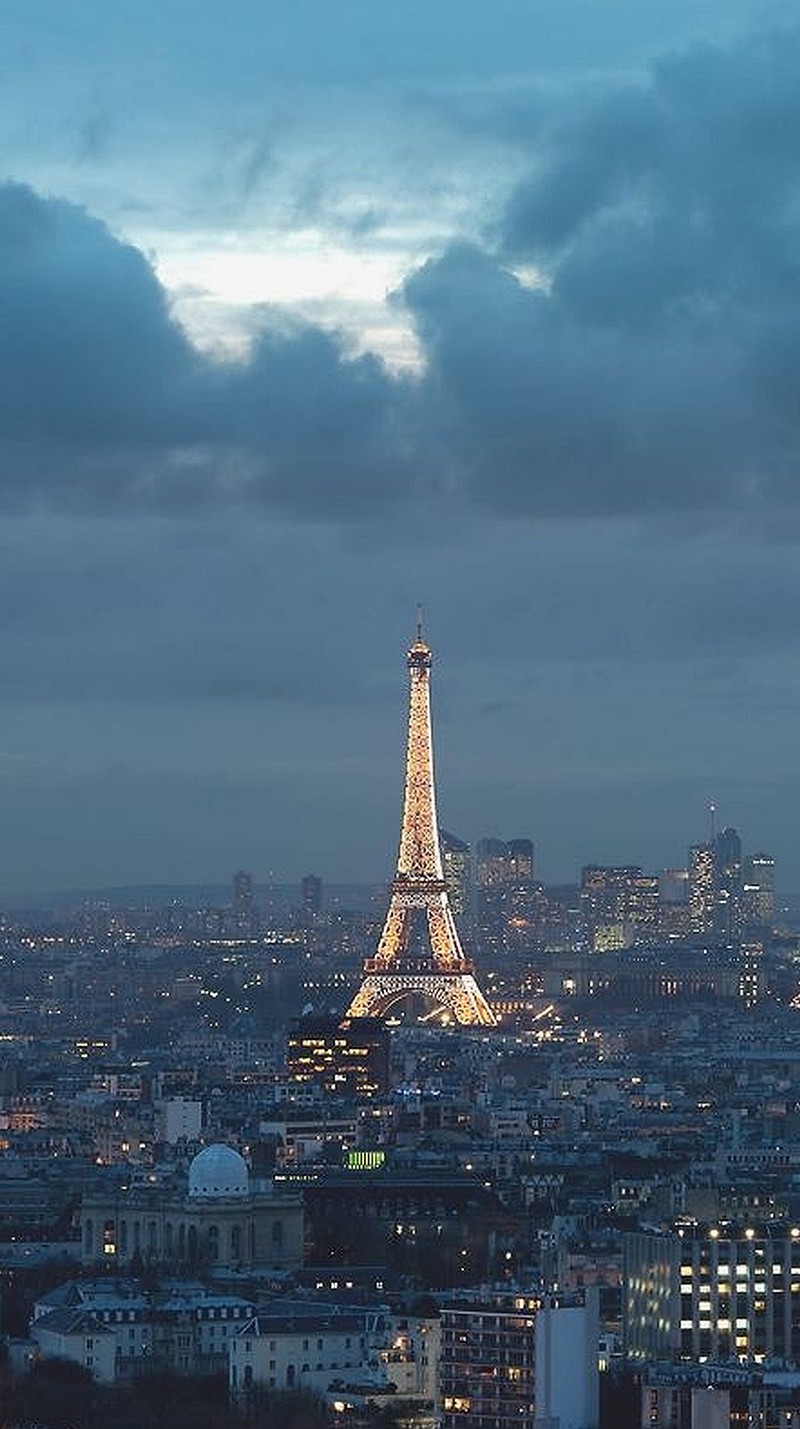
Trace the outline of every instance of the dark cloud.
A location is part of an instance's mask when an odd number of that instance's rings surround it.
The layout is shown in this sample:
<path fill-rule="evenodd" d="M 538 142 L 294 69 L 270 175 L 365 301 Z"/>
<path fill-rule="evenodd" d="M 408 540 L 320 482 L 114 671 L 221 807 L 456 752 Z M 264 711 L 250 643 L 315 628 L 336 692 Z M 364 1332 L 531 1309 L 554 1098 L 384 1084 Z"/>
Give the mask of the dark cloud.
<path fill-rule="evenodd" d="M 126 505 L 173 512 L 246 503 L 304 521 L 380 523 L 425 511 L 431 519 L 637 516 L 679 528 L 689 512 L 701 522 L 796 523 L 800 450 L 800 28 L 725 49 L 704 48 L 659 62 L 646 80 L 578 98 L 568 118 L 560 99 L 549 126 L 538 112 L 533 174 L 511 196 L 500 229 L 500 252 L 458 243 L 411 275 L 401 293 L 419 336 L 425 367 L 416 378 L 391 376 L 374 356 L 353 356 L 341 338 L 266 308 L 259 314 L 260 332 L 247 363 L 216 363 L 194 351 L 172 319 L 164 294 L 146 260 L 81 211 L 10 184 L 0 191 L 0 360 L 5 486 L 109 510 Z M 267 146 L 240 155 L 254 182 L 269 159 Z M 539 267 L 539 287 L 514 275 L 524 264 Z"/>
<path fill-rule="evenodd" d="M 429 362 L 427 396 L 465 497 L 485 512 L 522 516 L 617 515 L 625 512 L 675 518 L 684 507 L 715 511 L 743 501 L 765 455 L 765 423 L 754 419 L 739 373 L 740 357 L 713 334 L 698 340 L 681 330 L 667 344 L 660 334 L 628 336 L 579 319 L 565 308 L 557 293 L 527 289 L 483 253 L 462 247 L 427 265 L 408 282 L 406 291 Z"/>
<path fill-rule="evenodd" d="M 113 239 L 103 225 L 67 202 L 43 199 L 21 184 L 5 184 L 0 191 L 0 433 L 7 444 L 49 445 L 53 484 L 67 480 L 71 446 L 98 447 L 109 442 L 129 442 L 156 449 L 175 432 L 185 386 L 197 371 L 197 359 L 181 332 L 170 320 L 166 296 L 139 250 Z M 14 482 L 14 462 L 6 463 L 5 479 Z"/>
<path fill-rule="evenodd" d="M 404 413 L 406 384 L 390 380 L 379 361 L 368 355 L 348 360 L 338 340 L 314 328 L 285 327 L 277 313 L 266 324 L 247 365 L 236 376 L 220 371 L 212 384 L 217 404 L 211 408 L 212 433 L 219 444 L 234 435 L 249 455 L 246 494 L 309 519 L 338 520 L 389 511 L 416 485 L 412 433 Z"/>
<path fill-rule="evenodd" d="M 392 381 L 374 357 L 350 358 L 336 337 L 290 322 L 279 313 L 262 313 L 262 333 L 247 364 L 216 363 L 195 352 L 171 317 L 164 293 L 143 254 L 113 238 L 103 225 L 68 203 L 41 198 L 24 186 L 7 184 L 0 191 L 0 441 L 4 455 L 1 482 L 6 491 L 107 508 L 114 500 L 184 511 L 212 499 L 237 502 L 247 496 L 327 519 L 383 509 L 414 476 L 407 428 L 402 418 L 405 384 Z"/>
<path fill-rule="evenodd" d="M 427 367 L 417 379 L 391 377 L 373 356 L 353 357 L 337 337 L 265 309 L 259 337 L 246 364 L 216 363 L 197 354 L 172 319 L 166 298 L 145 258 L 79 209 L 12 184 L 0 190 L 0 419 L 5 487 L 108 508 L 121 501 L 179 512 L 209 503 L 251 501 L 305 519 L 334 522 L 383 518 L 421 507 L 518 516 L 639 515 L 675 522 L 689 509 L 711 520 L 743 513 L 765 520 L 772 509 L 795 506 L 800 436 L 800 224 L 796 175 L 800 158 L 800 29 L 725 50 L 705 48 L 655 65 L 648 80 L 581 102 L 539 137 L 535 172 L 511 197 L 502 226 L 502 259 L 474 246 L 456 245 L 409 277 L 403 295 L 419 334 Z M 270 155 L 264 144 L 242 154 L 241 182 L 256 182 Z M 542 286 L 525 286 L 508 265 L 522 261 L 540 265 Z"/>
<path fill-rule="evenodd" d="M 719 50 L 708 47 L 656 64 L 647 80 L 576 100 L 568 116 L 559 104 L 549 129 L 538 114 L 532 175 L 511 196 L 498 232 L 505 269 L 487 252 L 457 247 L 413 276 L 405 289 L 430 365 L 428 383 L 466 494 L 484 509 L 526 515 L 639 513 L 677 519 L 688 510 L 728 519 L 737 512 L 763 522 L 772 510 L 796 507 L 800 430 L 800 28 Z M 536 265 L 542 286 L 527 288 L 510 271 L 517 265 Z"/>
<path fill-rule="evenodd" d="M 536 172 L 519 186 L 508 207 L 503 233 L 509 252 L 536 253 L 547 260 L 590 242 L 592 225 L 614 213 L 627 220 L 630 243 L 640 236 L 644 243 L 665 218 L 693 232 L 698 241 L 697 276 L 702 272 L 708 234 L 721 246 L 716 273 L 705 272 L 702 290 L 709 284 L 720 295 L 732 295 L 743 283 L 748 292 L 771 273 L 776 247 L 790 257 L 791 227 L 781 235 L 782 221 L 792 219 L 798 155 L 800 32 L 797 28 L 751 36 L 726 50 L 703 46 L 683 55 L 671 55 L 654 64 L 645 80 L 576 102 L 567 116 L 561 108 L 545 137 L 540 126 Z M 757 263 L 757 242 L 769 234 L 767 264 Z"/>

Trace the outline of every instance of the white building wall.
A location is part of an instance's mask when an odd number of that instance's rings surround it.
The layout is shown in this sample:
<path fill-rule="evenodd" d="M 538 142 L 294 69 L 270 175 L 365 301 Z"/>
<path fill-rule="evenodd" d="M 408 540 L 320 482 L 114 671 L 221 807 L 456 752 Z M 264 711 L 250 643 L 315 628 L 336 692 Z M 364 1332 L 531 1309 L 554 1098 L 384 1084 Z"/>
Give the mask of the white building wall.
<path fill-rule="evenodd" d="M 43 1357 L 68 1360 L 85 1368 L 101 1383 L 112 1383 L 115 1377 L 116 1353 L 116 1339 L 113 1334 L 95 1333 L 70 1333 L 52 1332 L 34 1325 L 32 1329 L 32 1335 Z"/>
<path fill-rule="evenodd" d="M 727 1388 L 698 1386 L 691 1390 L 691 1419 L 692 1429 L 730 1429 L 730 1392 Z"/>
<path fill-rule="evenodd" d="M 598 1359 L 599 1321 L 597 1290 L 590 1286 L 586 1292 L 586 1304 L 578 1306 L 545 1303 L 536 1315 L 535 1330 L 536 1417 L 534 1429 L 597 1429 L 599 1414 L 599 1382 Z"/>
<path fill-rule="evenodd" d="M 164 1100 L 161 1108 L 163 1116 L 164 1140 L 172 1146 L 182 1139 L 193 1141 L 199 1138 L 202 1130 L 202 1103 L 197 1100 L 178 1097 Z"/>
<path fill-rule="evenodd" d="M 281 1389 L 302 1387 L 314 1390 L 325 1390 L 333 1379 L 345 1379 L 364 1364 L 368 1356 L 366 1339 L 356 1328 L 342 1331 L 302 1329 L 295 1331 L 273 1331 L 263 1334 L 251 1333 L 245 1328 L 229 1342 L 229 1375 L 231 1391 L 239 1394 L 251 1384 Z"/>
<path fill-rule="evenodd" d="M 438 1373 L 440 1345 L 440 1328 L 438 1319 L 404 1316 L 388 1316 L 386 1327 L 386 1347 L 378 1354 L 380 1365 L 389 1380 L 395 1385 L 400 1396 L 415 1395 L 436 1402 L 439 1394 Z"/>

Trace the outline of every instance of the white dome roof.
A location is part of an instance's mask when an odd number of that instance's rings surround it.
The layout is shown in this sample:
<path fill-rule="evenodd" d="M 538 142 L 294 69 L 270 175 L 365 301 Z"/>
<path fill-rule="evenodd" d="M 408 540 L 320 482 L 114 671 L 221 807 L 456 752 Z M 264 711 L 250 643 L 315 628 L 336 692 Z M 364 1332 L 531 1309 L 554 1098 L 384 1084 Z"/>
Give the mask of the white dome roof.
<path fill-rule="evenodd" d="M 188 1175 L 188 1196 L 207 1199 L 226 1197 L 242 1197 L 249 1194 L 249 1175 L 247 1165 L 242 1156 L 232 1148 L 223 1144 L 214 1144 L 197 1153 L 190 1165 Z"/>

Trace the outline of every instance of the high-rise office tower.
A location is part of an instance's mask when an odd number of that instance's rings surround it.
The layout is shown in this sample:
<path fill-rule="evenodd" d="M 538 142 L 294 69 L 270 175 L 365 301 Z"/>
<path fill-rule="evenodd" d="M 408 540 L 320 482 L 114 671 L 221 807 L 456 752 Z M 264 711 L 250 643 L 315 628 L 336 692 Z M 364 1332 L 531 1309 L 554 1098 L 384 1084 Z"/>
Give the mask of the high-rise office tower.
<path fill-rule="evenodd" d="M 322 879 L 314 873 L 305 875 L 301 882 L 301 906 L 304 915 L 311 918 L 318 916 L 322 910 Z"/>
<path fill-rule="evenodd" d="M 775 894 L 775 859 L 766 853 L 757 853 L 745 859 L 743 877 L 743 891 L 744 913 L 746 922 L 768 928 L 774 926 L 776 909 Z"/>
<path fill-rule="evenodd" d="M 663 869 L 659 878 L 659 936 L 666 941 L 685 938 L 690 933 L 689 888 L 689 869 Z"/>
<path fill-rule="evenodd" d="M 534 851 L 532 841 L 523 837 L 506 841 L 490 838 L 479 840 L 476 849 L 476 884 L 478 889 L 498 887 L 532 882 L 534 877 Z"/>
<path fill-rule="evenodd" d="M 714 928 L 718 941 L 725 943 L 735 943 L 740 936 L 742 928 L 742 859 L 741 839 L 734 828 L 726 827 L 717 834 L 714 847 L 716 888 L 715 893 Z"/>
<path fill-rule="evenodd" d="M 716 890 L 716 862 L 714 845 L 707 843 L 701 843 L 691 847 L 689 851 L 689 920 L 691 933 L 695 936 L 707 936 L 712 933 Z"/>
<path fill-rule="evenodd" d="M 582 869 L 581 908 L 590 944 L 597 951 L 653 943 L 659 930 L 659 879 L 655 876 L 645 874 L 639 866 L 610 867 L 591 865 Z"/>
<path fill-rule="evenodd" d="M 447 831 L 439 829 L 439 838 L 442 857 L 443 870 L 449 901 L 454 914 L 462 920 L 470 918 L 472 907 L 472 862 L 470 846 Z"/>
<path fill-rule="evenodd" d="M 506 856 L 507 846 L 504 841 L 492 838 L 480 839 L 476 846 L 475 880 L 478 891 L 502 885 L 507 880 L 507 871 Z"/>
<path fill-rule="evenodd" d="M 250 873 L 239 870 L 233 877 L 233 901 L 234 923 L 237 933 L 250 934 L 254 932 L 256 919 L 252 877 Z"/>
<path fill-rule="evenodd" d="M 522 951 L 530 944 L 532 926 L 535 920 L 534 905 L 538 891 L 534 882 L 534 848 L 530 839 L 518 838 L 506 841 L 492 838 L 479 841 L 476 847 L 476 937 L 484 952 L 490 955 L 503 955 L 511 951 Z"/>

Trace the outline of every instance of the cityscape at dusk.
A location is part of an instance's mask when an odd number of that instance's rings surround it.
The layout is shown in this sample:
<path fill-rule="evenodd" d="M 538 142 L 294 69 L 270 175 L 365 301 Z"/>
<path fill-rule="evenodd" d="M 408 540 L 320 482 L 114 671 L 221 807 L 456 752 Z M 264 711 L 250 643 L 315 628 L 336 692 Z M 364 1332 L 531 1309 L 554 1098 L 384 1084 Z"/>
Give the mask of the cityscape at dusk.
<path fill-rule="evenodd" d="M 0 805 L 0 1429 L 800 1429 L 800 127 L 800 19 L 790 0 L 233 0 L 6 0 L 0 8 Z"/>

